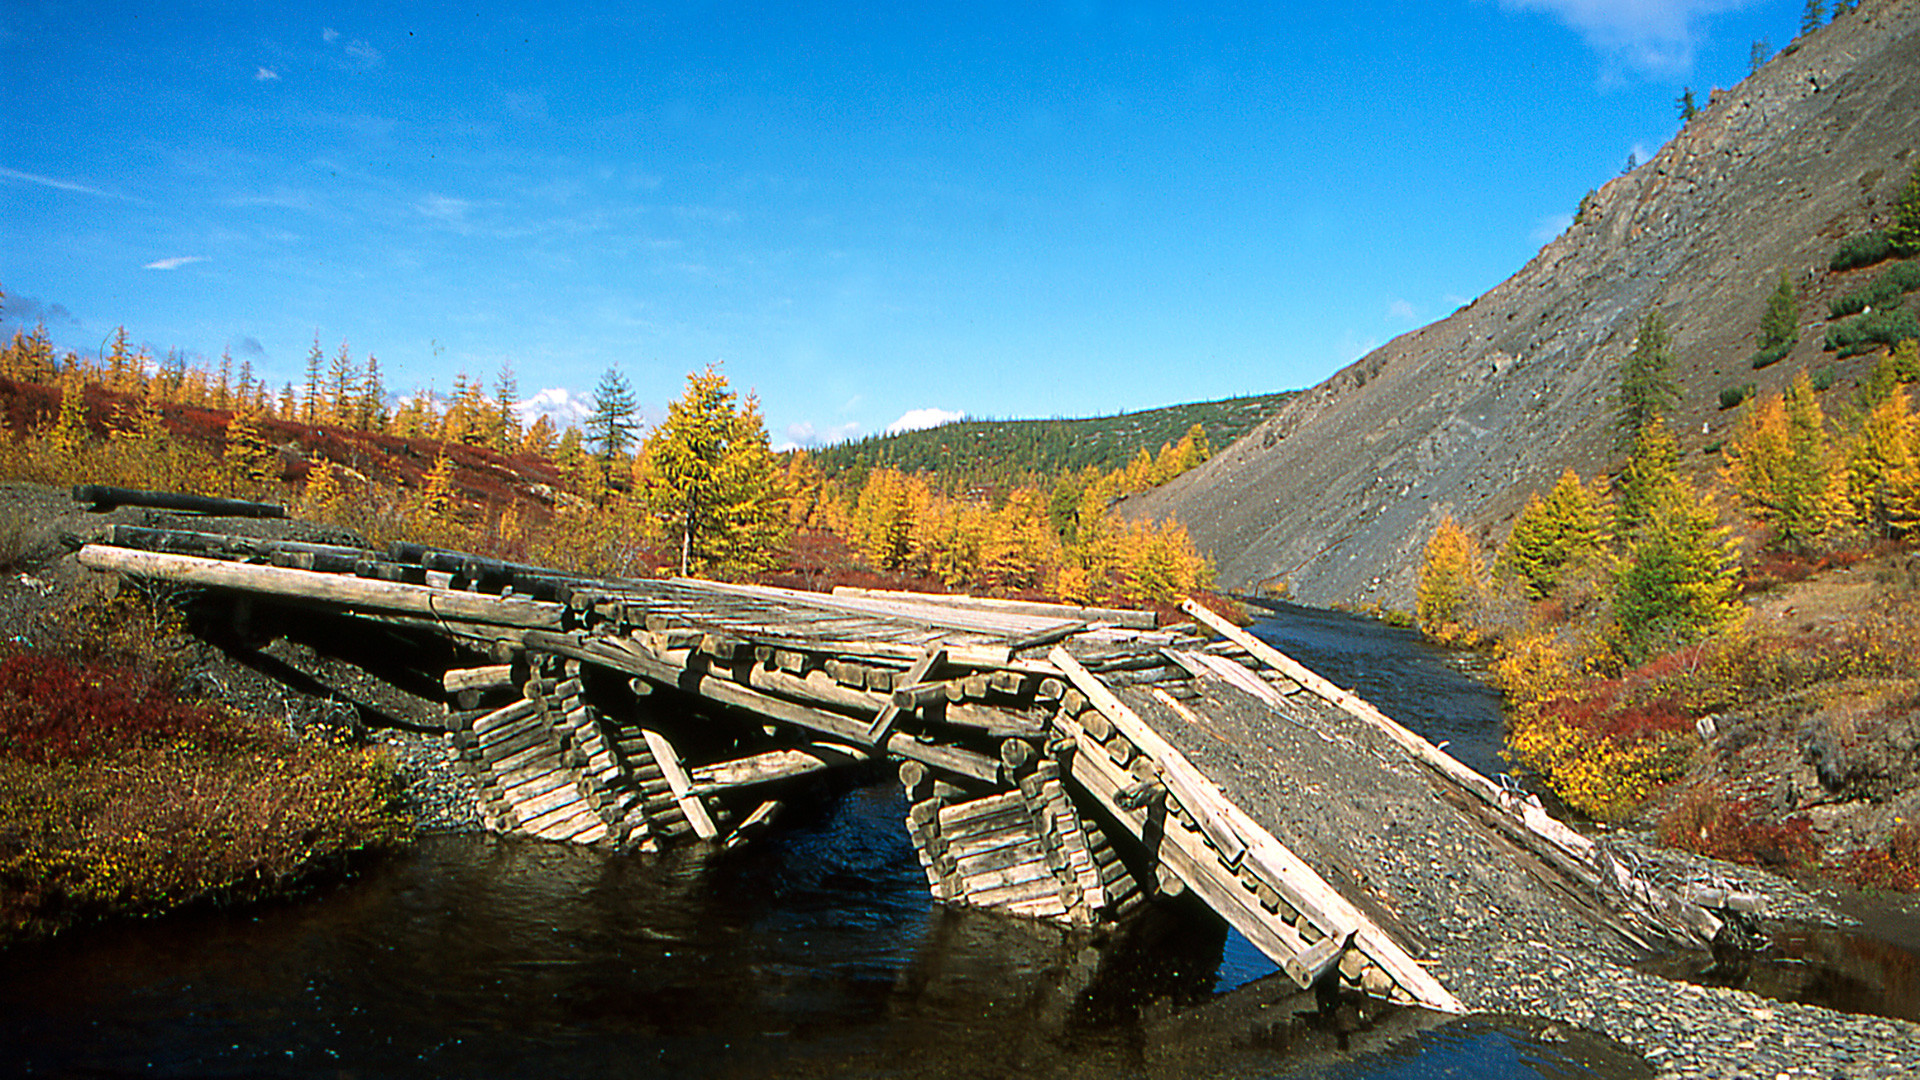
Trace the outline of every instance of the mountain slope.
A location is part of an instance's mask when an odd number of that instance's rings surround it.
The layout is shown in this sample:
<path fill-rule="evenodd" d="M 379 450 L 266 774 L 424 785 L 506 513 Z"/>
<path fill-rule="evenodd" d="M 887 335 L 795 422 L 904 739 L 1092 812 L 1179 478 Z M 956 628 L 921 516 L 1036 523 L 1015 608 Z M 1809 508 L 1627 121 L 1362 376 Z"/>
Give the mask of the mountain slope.
<path fill-rule="evenodd" d="M 1128 504 L 1134 516 L 1176 516 L 1219 564 L 1221 586 L 1239 591 L 1285 587 L 1301 603 L 1410 605 L 1421 549 L 1448 511 L 1487 541 L 1498 540 L 1530 491 L 1547 488 L 1566 465 L 1590 476 L 1613 458 L 1609 405 L 1617 366 L 1645 313 L 1661 311 L 1672 331 L 1683 400 L 1670 417 L 1691 468 L 1708 472 L 1719 459 L 1702 451 L 1724 438 L 1739 414 L 1717 407 L 1721 388 L 1755 383 L 1763 393 L 1781 388 L 1798 370 L 1836 362 L 1819 350 L 1828 299 L 1877 273 L 1829 274 L 1827 260 L 1842 238 L 1884 224 L 1920 146 L 1920 0 L 1880 0 L 1804 37 L 1736 88 L 1720 92 L 1654 159 L 1598 190 L 1579 222 L 1546 246 L 1519 273 L 1444 320 L 1402 336 L 1332 376 L 1200 468 Z M 1795 286 L 1801 313 L 1801 342 L 1784 361 L 1757 372 L 1749 364 L 1762 311 L 1783 269 Z M 1831 393 L 1850 397 L 1855 377 L 1873 362 L 1870 356 L 1839 362 Z"/>

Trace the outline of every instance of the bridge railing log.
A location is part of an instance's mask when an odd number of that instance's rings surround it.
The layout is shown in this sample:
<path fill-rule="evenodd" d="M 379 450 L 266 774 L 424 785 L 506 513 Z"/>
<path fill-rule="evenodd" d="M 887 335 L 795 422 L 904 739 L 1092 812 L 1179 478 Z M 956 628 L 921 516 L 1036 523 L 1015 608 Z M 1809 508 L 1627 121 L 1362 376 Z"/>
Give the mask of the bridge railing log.
<path fill-rule="evenodd" d="M 1711 944 L 1723 921 L 1700 905 L 1639 878 L 1592 841 L 1548 815 L 1533 796 L 1504 789 L 1359 698 L 1190 599 L 1180 609 L 1274 671 L 1376 729 L 1427 767 L 1443 788 L 1453 791 L 1489 826 L 1541 860 L 1548 867 L 1579 887 L 1575 899 L 1624 937 L 1646 949 L 1651 947 L 1645 936 L 1652 933 L 1698 949 Z M 1625 923 L 1591 907 L 1597 902 L 1621 913 Z"/>

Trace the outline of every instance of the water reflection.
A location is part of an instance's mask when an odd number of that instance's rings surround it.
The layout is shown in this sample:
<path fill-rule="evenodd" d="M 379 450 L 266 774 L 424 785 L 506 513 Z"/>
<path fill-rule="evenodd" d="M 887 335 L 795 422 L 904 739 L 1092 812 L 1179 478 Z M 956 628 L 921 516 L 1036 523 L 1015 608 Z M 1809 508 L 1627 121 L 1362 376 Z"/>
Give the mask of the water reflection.
<path fill-rule="evenodd" d="M 22 1075 L 377 1077 L 1146 1076 L 1425 1075 L 1423 1063 L 1462 1058 L 1498 1064 L 1530 1046 L 1558 1065 L 1517 1075 L 1641 1076 L 1641 1063 L 1617 1052 L 1593 1069 L 1523 1025 L 1466 1022 L 1352 1001 L 1329 1015 L 1284 980 L 1266 977 L 1219 994 L 1232 944 L 1209 920 L 1168 915 L 1144 920 L 1107 940 L 989 914 L 933 908 L 898 823 L 905 807 L 890 788 L 827 802 L 772 843 L 717 856 L 694 850 L 653 858 L 475 837 L 430 838 L 405 858 L 321 897 L 240 914 L 205 913 L 142 925 L 107 928 L 0 955 L 0 1058 Z"/>

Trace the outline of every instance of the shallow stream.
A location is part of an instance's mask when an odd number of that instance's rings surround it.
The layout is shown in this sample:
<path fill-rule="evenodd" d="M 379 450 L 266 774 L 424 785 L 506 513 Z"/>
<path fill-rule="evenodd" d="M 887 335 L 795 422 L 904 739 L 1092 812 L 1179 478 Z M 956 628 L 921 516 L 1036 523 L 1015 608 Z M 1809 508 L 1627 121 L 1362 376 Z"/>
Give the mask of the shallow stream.
<path fill-rule="evenodd" d="M 1645 1077 L 1645 1062 L 1599 1038 L 1528 1020 L 1447 1017 L 1350 1003 L 1326 1016 L 1247 944 L 1200 918 L 1151 918 L 1104 942 L 1011 918 L 934 908 L 901 826 L 906 807 L 892 786 L 824 797 L 770 838 L 730 853 L 619 854 L 479 836 L 436 837 L 345 884 L 278 905 L 90 929 L 52 943 L 0 952 L 0 1073 L 39 1076 L 527 1077 L 1052 1077 Z M 1483 769 L 1498 761 L 1499 699 L 1418 637 L 1362 620 L 1288 608 L 1262 623 L 1257 632 Z"/>

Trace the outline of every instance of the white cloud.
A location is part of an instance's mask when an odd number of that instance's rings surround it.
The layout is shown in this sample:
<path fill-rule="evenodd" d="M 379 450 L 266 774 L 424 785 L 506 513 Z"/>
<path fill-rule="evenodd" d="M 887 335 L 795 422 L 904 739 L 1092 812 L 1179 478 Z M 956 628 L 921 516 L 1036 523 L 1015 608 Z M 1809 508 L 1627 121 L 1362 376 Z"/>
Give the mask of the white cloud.
<path fill-rule="evenodd" d="M 886 428 L 887 434 L 893 434 L 933 427 L 957 421 L 965 418 L 965 413 L 928 407 L 910 410 Z"/>
<path fill-rule="evenodd" d="M 557 431 L 580 423 L 591 411 L 591 402 L 567 389 L 557 387 L 540 390 L 530 398 L 517 404 L 515 410 L 523 423 L 530 424 L 539 416 L 545 415 Z"/>
<path fill-rule="evenodd" d="M 340 36 L 339 33 L 331 28 L 323 28 L 322 35 L 324 42 L 331 43 L 337 41 Z"/>
<path fill-rule="evenodd" d="M 430 194 L 415 204 L 415 209 L 422 214 L 457 229 L 464 230 L 470 228 L 467 216 L 475 205 L 466 200 L 435 194 Z"/>
<path fill-rule="evenodd" d="M 792 423 L 786 427 L 783 438 L 771 447 L 778 453 L 804 448 L 810 449 L 842 442 L 856 437 L 860 432 L 860 425 L 856 422 L 849 422 L 824 429 L 818 429 L 810 422 Z"/>
<path fill-rule="evenodd" d="M 1701 22 L 1710 15 L 1749 6 L 1752 0 L 1497 0 L 1502 10 L 1546 13 L 1580 33 L 1590 46 L 1607 58 L 1653 75 L 1667 76 L 1682 75 L 1691 70 L 1695 46 L 1702 35 Z"/>
<path fill-rule="evenodd" d="M 1394 320 L 1413 321 L 1416 317 L 1416 313 L 1412 303 L 1403 299 L 1395 299 L 1388 304 L 1387 318 Z"/>
<path fill-rule="evenodd" d="M 37 185 L 59 190 L 127 201 L 139 201 L 131 198 L 78 183 L 26 173 L 0 166 L 0 179 L 4 179 Z"/>
<path fill-rule="evenodd" d="M 382 53 L 363 40 L 355 39 L 346 46 L 345 51 L 350 55 L 370 67 L 375 66 L 382 62 L 384 58 Z"/>
<path fill-rule="evenodd" d="M 280 80 L 281 76 L 274 70 L 263 66 L 259 66 L 254 76 L 255 80 L 260 82 L 275 81 Z"/>
<path fill-rule="evenodd" d="M 205 256 L 178 256 L 159 260 L 144 265 L 143 269 L 168 271 L 177 269 L 187 265 L 207 261 Z"/>

